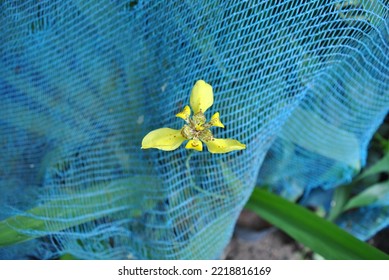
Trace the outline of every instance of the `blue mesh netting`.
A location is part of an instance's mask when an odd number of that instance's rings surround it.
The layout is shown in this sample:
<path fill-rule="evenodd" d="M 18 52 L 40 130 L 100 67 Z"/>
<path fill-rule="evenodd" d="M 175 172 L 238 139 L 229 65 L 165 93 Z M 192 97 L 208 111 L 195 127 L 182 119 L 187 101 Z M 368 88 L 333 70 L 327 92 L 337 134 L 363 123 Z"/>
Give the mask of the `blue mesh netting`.
<path fill-rule="evenodd" d="M 21 244 L 0 249 L 0 258 L 51 258 L 68 253 L 78 258 L 101 259 L 146 258 L 218 258 L 230 239 L 237 216 L 257 183 L 267 183 L 290 200 L 316 188 L 329 189 L 349 180 L 365 164 L 367 144 L 389 110 L 389 2 L 385 0 L 357 1 L 205 1 L 143 1 L 139 0 L 99 1 L 6 0 L 0 2 L 0 95 L 0 153 L 2 157 L 0 172 L 0 219 L 17 215 L 32 217 L 43 222 L 47 230 L 20 230 L 20 235 L 45 236 Z M 162 127 L 179 128 L 182 122 L 173 116 L 187 104 L 192 86 L 200 78 L 214 86 L 215 102 L 208 115 L 219 111 L 226 129 L 215 129 L 216 137 L 237 139 L 248 146 L 246 150 L 226 154 L 192 153 L 182 147 L 172 152 L 139 149 L 142 139 L 150 130 Z M 389 223 L 387 207 L 362 210 L 354 219 L 359 226 L 354 233 L 361 238 L 366 238 Z M 40 212 L 26 211 L 40 206 Z"/>

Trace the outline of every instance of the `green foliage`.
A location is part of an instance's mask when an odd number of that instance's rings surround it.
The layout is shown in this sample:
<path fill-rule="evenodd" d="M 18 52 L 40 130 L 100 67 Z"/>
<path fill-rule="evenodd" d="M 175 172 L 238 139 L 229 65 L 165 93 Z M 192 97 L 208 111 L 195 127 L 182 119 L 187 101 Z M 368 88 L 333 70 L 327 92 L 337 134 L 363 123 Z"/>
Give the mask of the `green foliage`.
<path fill-rule="evenodd" d="M 384 206 L 388 205 L 389 189 L 389 180 L 382 183 L 378 183 L 371 186 L 354 197 L 351 198 L 346 204 L 343 209 L 344 212 L 350 209 L 355 208 L 371 205 L 380 206 Z"/>
<path fill-rule="evenodd" d="M 249 200 L 246 207 L 250 209 L 269 222 L 287 233 L 297 241 L 308 247 L 316 253 L 327 259 L 388 259 L 389 256 L 375 248 L 357 239 L 331 222 L 336 220 L 341 214 L 352 209 L 369 206 L 388 206 L 389 190 L 389 180 L 384 181 L 380 181 L 380 174 L 389 174 L 389 141 L 377 133 L 375 138 L 379 145 L 379 153 L 383 153 L 383 157 L 367 168 L 362 171 L 351 183 L 337 188 L 334 193 L 332 207 L 327 215 L 327 219 L 322 218 L 302 207 L 279 196 L 270 193 L 262 189 L 256 188 Z"/>
<path fill-rule="evenodd" d="M 245 207 L 253 211 L 266 220 L 282 230 L 299 242 L 303 244 L 322 256 L 327 259 L 389 259 L 389 255 L 386 254 L 368 244 L 361 241 L 351 235 L 334 224 L 320 217 L 304 208 L 281 197 L 256 187 Z"/>
<path fill-rule="evenodd" d="M 154 207 L 154 204 L 144 197 L 143 187 L 153 187 L 157 190 L 159 185 L 158 181 L 151 177 L 140 176 L 136 176 L 131 178 L 113 181 L 109 183 L 109 188 L 104 185 L 96 185 L 85 190 L 83 195 L 79 195 L 69 192 L 65 195 L 44 204 L 38 206 L 22 214 L 15 215 L 0 222 L 0 247 L 7 246 L 26 241 L 32 239 L 42 237 L 48 234 L 58 232 L 81 224 L 99 219 L 103 217 L 109 217 L 114 213 L 120 212 L 128 218 L 137 218 L 145 211 Z"/>
<path fill-rule="evenodd" d="M 344 212 L 354 208 L 370 206 L 388 206 L 389 186 L 389 180 L 381 182 L 379 174 L 389 174 L 389 149 L 387 149 L 389 141 L 380 137 L 380 145 L 383 153 L 384 153 L 383 157 L 369 167 L 365 169 L 349 184 L 338 187 L 335 191 L 333 198 L 333 205 L 328 214 L 328 219 L 332 221 L 336 220 L 336 218 Z"/>

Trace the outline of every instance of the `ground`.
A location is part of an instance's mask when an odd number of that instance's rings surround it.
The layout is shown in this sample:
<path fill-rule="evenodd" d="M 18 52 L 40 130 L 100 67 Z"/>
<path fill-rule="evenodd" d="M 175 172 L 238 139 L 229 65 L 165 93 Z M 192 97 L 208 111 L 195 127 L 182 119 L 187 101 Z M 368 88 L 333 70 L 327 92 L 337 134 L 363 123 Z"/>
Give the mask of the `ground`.
<path fill-rule="evenodd" d="M 305 258 L 303 248 L 292 239 L 281 231 L 273 227 L 253 213 L 247 210 L 243 210 L 239 218 L 235 228 L 234 235 L 224 253 L 224 259 L 235 260 L 274 260 L 303 259 Z"/>

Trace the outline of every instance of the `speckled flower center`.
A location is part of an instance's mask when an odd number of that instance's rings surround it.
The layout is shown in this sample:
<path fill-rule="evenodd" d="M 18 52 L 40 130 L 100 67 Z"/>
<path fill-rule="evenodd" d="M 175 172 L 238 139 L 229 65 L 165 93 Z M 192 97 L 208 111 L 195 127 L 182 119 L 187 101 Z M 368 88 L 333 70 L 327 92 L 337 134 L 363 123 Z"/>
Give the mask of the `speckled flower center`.
<path fill-rule="evenodd" d="M 197 139 L 206 142 L 213 140 L 213 135 L 209 128 L 213 125 L 209 122 L 206 122 L 206 117 L 201 111 L 195 114 L 194 114 L 192 118 L 188 118 L 187 122 L 181 130 L 181 134 L 184 138 L 189 139 Z"/>

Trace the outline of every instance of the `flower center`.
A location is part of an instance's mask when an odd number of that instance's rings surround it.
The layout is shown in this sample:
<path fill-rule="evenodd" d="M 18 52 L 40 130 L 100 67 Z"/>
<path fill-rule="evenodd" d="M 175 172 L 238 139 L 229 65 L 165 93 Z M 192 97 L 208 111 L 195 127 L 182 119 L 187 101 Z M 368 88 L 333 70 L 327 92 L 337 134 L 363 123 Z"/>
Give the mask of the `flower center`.
<path fill-rule="evenodd" d="M 194 114 L 192 118 L 188 118 L 187 120 L 187 124 L 185 124 L 181 131 L 181 134 L 184 138 L 189 139 L 198 139 L 204 142 L 205 142 L 209 141 L 213 139 L 213 135 L 209 128 L 213 125 L 212 124 L 208 122 L 207 124 L 206 119 L 206 117 L 201 111 L 195 114 Z"/>

